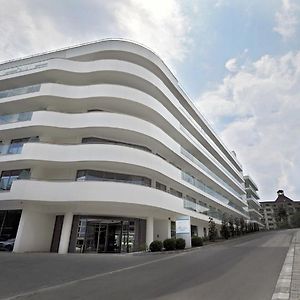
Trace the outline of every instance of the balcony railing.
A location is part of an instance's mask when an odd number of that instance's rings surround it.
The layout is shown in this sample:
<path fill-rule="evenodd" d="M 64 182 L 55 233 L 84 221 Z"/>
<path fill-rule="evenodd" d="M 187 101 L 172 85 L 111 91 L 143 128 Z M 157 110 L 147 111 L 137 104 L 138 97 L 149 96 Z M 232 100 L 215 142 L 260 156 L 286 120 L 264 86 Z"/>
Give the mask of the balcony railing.
<path fill-rule="evenodd" d="M 21 72 L 37 69 L 42 68 L 47 66 L 47 63 L 37 63 L 39 64 L 34 64 L 18 66 L 18 67 L 11 68 L 1 71 L 0 72 L 0 76 L 5 76 Z"/>
<path fill-rule="evenodd" d="M 196 212 L 203 213 L 209 211 L 209 208 L 200 204 L 195 201 L 187 200 L 189 199 L 184 199 L 184 208 L 189 209 Z"/>
<path fill-rule="evenodd" d="M 0 144 L 0 156 L 5 155 L 16 154 L 20 154 L 22 151 L 24 143 L 17 143 L 13 144 Z"/>
<path fill-rule="evenodd" d="M 224 167 L 222 165 L 216 158 L 211 155 L 207 149 L 196 139 L 195 138 L 185 127 L 180 124 L 180 127 L 181 131 L 185 133 L 189 138 L 192 141 L 200 148 L 202 152 L 206 154 L 206 156 L 210 158 L 223 172 L 235 182 L 238 182 L 238 180 Z"/>
<path fill-rule="evenodd" d="M 21 112 L 23 113 L 14 114 L 0 115 L 0 125 L 19 122 L 25 121 L 28 121 L 32 119 L 32 112 Z"/>
<path fill-rule="evenodd" d="M 15 96 L 24 94 L 37 92 L 40 91 L 41 85 L 42 84 L 36 84 L 38 85 L 34 85 L 18 88 L 12 89 L 0 91 L 0 98 L 3 98 Z"/>
<path fill-rule="evenodd" d="M 189 152 L 183 148 L 181 146 L 181 153 L 205 171 L 212 177 L 227 188 L 229 190 L 236 196 L 241 199 L 242 199 L 241 195 L 236 191 L 229 185 L 223 180 L 214 173 L 207 167 L 196 158 Z"/>

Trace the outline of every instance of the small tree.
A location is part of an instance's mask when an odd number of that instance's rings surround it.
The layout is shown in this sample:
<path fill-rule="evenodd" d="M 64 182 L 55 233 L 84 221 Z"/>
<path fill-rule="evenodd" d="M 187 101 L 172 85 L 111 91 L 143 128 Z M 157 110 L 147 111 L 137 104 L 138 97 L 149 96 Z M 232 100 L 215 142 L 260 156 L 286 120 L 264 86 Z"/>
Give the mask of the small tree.
<path fill-rule="evenodd" d="M 235 232 L 234 225 L 234 221 L 232 216 L 230 216 L 228 221 L 229 225 L 229 229 L 231 237 L 234 237 Z"/>
<path fill-rule="evenodd" d="M 296 212 L 291 218 L 291 225 L 296 228 L 299 227 L 300 227 L 300 211 Z"/>
<path fill-rule="evenodd" d="M 241 234 L 244 234 L 245 232 L 245 220 L 242 218 L 240 218 L 240 226 Z"/>
<path fill-rule="evenodd" d="M 213 218 L 210 217 L 209 220 L 209 240 L 214 242 L 216 240 L 217 236 L 217 230 L 215 222 L 214 223 Z"/>
<path fill-rule="evenodd" d="M 222 220 L 221 231 L 220 230 L 221 235 L 224 239 L 228 239 L 230 236 L 229 228 L 228 223 L 228 217 L 226 213 L 225 212 L 222 216 Z"/>
<path fill-rule="evenodd" d="M 275 217 L 275 218 L 277 225 L 278 228 L 287 228 L 289 227 L 288 222 L 288 215 L 286 210 L 284 206 L 282 205 L 278 207 L 278 211 Z"/>

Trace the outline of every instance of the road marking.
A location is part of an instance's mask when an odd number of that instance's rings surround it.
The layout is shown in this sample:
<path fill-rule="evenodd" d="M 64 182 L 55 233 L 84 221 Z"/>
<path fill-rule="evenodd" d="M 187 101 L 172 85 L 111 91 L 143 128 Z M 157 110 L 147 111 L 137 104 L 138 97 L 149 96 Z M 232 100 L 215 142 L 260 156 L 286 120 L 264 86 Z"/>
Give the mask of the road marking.
<path fill-rule="evenodd" d="M 14 300 L 22 297 L 26 297 L 31 296 L 42 293 L 58 289 L 68 286 L 76 284 L 82 282 L 91 280 L 118 273 L 125 271 L 134 269 L 155 263 L 163 261 L 172 259 L 176 257 L 182 256 L 192 252 L 181 252 L 181 253 L 170 256 L 165 257 L 158 259 L 135 265 L 115 270 L 104 273 L 97 274 L 82 278 L 70 281 L 64 283 L 51 286 L 45 287 L 30 291 L 22 293 L 12 296 L 5 298 L 0 298 L 0 300 Z"/>

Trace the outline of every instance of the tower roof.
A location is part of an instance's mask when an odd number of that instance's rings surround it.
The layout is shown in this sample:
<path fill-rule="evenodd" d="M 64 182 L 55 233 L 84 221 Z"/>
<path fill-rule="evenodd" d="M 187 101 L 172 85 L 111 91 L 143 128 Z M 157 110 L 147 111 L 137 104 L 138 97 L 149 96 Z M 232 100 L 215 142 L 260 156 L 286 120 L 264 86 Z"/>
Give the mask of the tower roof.
<path fill-rule="evenodd" d="M 278 196 L 276 200 L 274 201 L 277 203 L 293 203 L 294 201 L 284 195 L 284 191 L 282 190 L 278 190 L 277 192 Z"/>

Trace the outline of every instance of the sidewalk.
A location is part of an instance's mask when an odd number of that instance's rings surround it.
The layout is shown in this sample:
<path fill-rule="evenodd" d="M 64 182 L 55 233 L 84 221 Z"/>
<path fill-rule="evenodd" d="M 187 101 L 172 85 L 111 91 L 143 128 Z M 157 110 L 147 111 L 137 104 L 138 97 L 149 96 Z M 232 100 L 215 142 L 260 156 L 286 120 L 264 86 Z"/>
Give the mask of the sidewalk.
<path fill-rule="evenodd" d="M 273 300 L 280 300 L 284 299 L 293 300 L 300 300 L 300 229 L 294 235 L 289 249 L 279 277 L 277 283 L 272 299 Z"/>

